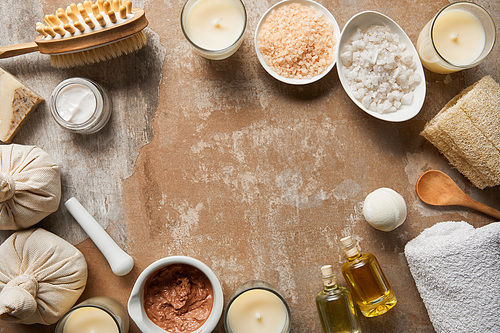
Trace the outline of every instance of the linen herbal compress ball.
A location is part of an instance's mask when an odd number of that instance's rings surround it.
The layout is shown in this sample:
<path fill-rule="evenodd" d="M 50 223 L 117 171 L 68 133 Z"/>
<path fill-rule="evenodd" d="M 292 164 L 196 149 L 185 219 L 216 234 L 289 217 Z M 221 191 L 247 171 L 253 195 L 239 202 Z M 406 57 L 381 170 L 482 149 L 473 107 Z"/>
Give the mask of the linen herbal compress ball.
<path fill-rule="evenodd" d="M 59 168 L 45 151 L 36 147 L 13 144 L 11 145 L 0 146 L 0 230 L 17 230 L 30 227 L 58 209 L 61 195 L 61 184 Z"/>
<path fill-rule="evenodd" d="M 81 252 L 72 245 L 61 238 L 41 228 L 16 232 L 7 239 L 0 247 L 0 319 L 25 324 L 33 324 L 38 323 L 48 325 L 57 322 L 63 314 L 73 306 L 84 290 L 87 280 L 87 265 L 84 257 Z"/>

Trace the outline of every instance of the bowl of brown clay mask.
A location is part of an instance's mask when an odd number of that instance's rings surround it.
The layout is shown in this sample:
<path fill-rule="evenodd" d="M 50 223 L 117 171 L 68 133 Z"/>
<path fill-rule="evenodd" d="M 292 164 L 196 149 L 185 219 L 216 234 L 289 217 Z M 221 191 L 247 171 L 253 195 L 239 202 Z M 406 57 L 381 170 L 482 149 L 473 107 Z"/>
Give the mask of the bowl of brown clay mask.
<path fill-rule="evenodd" d="M 180 256 L 174 256 L 161 259 L 148 266 L 139 276 L 134 286 L 129 299 L 128 306 L 129 315 L 141 331 L 155 333 L 193 333 L 210 332 L 214 330 L 221 316 L 223 305 L 223 294 L 219 280 L 210 268 L 198 260 L 190 257 Z"/>

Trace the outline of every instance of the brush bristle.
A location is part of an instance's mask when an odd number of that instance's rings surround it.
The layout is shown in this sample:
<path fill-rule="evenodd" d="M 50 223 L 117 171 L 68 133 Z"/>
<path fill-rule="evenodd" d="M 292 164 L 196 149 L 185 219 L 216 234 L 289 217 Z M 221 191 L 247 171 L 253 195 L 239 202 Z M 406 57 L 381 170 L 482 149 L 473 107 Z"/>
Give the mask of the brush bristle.
<path fill-rule="evenodd" d="M 68 68 L 78 66 L 86 65 L 108 60 L 114 58 L 140 50 L 147 42 L 145 32 L 141 31 L 131 36 L 109 44 L 94 48 L 77 52 L 57 55 L 51 55 L 51 65 L 58 68 Z"/>

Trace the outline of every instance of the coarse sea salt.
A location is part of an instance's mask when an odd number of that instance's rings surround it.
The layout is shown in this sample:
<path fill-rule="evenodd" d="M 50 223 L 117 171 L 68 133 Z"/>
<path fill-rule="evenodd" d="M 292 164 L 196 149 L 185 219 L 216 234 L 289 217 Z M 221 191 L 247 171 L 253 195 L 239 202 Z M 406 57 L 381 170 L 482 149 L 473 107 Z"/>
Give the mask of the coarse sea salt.
<path fill-rule="evenodd" d="M 413 91 L 423 78 L 416 72 L 417 66 L 412 54 L 407 49 L 407 45 L 401 42 L 398 34 L 393 34 L 388 26 L 373 25 L 364 30 L 358 29 L 350 38 L 341 51 L 340 58 L 345 68 L 344 75 L 354 97 L 361 102 L 365 108 L 378 113 L 386 113 L 395 112 L 403 105 L 410 105 L 413 100 Z"/>

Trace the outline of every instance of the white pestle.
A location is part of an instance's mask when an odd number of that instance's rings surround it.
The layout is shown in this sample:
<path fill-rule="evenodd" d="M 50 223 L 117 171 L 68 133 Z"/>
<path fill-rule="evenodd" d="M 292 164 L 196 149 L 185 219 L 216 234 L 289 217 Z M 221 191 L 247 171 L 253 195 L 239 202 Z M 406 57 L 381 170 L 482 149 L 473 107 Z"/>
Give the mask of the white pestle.
<path fill-rule="evenodd" d="M 134 266 L 134 262 L 133 258 L 122 250 L 107 233 L 81 204 L 76 198 L 73 197 L 65 202 L 65 206 L 71 214 L 92 240 L 107 260 L 114 274 L 118 276 L 123 276 L 129 273 Z"/>

